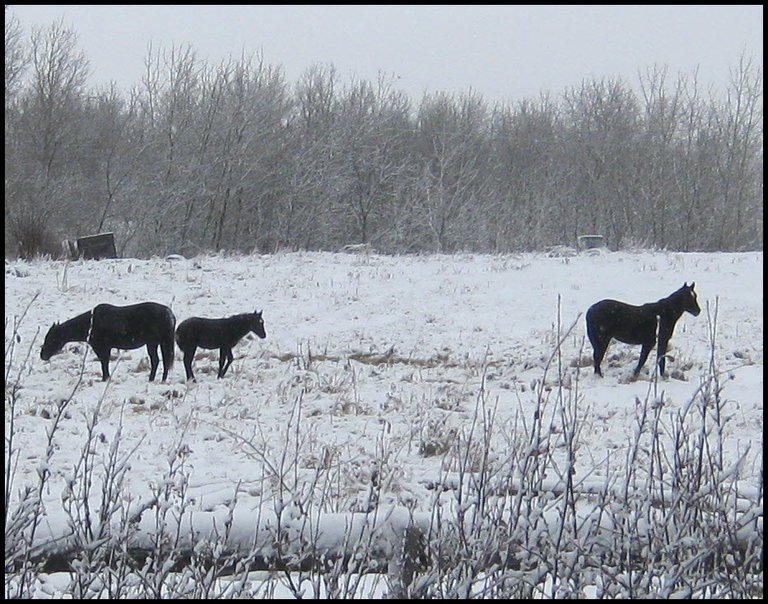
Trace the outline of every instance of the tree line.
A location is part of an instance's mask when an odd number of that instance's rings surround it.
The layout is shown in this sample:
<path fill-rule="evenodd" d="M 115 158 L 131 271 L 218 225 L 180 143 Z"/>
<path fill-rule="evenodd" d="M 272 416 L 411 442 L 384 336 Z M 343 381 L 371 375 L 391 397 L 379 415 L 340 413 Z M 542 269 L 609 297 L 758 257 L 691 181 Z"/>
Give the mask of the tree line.
<path fill-rule="evenodd" d="M 491 103 L 475 92 L 426 94 L 415 103 L 387 76 L 343 83 L 332 65 L 313 65 L 294 83 L 287 82 L 282 70 L 255 54 L 211 64 L 199 58 L 191 47 L 149 47 L 141 80 L 126 94 L 113 85 L 96 89 L 87 86 L 88 59 L 77 46 L 77 34 L 59 22 L 25 33 L 15 17 L 9 17 L 5 29 L 5 256 L 59 255 L 62 239 L 114 231 L 119 255 L 142 257 L 171 253 L 193 255 L 204 252 L 271 252 L 287 249 L 336 250 L 348 244 L 366 244 L 383 253 L 476 251 L 497 253 L 540 250 L 559 245 L 575 246 L 580 234 L 602 234 L 611 249 L 642 246 L 684 251 L 734 251 L 763 249 L 762 67 L 746 56 L 739 58 L 725 91 L 703 90 L 695 73 L 670 76 L 666 67 L 655 66 L 638 75 L 639 87 L 618 78 L 590 79 L 557 95 L 542 93 L 537 98 Z"/>

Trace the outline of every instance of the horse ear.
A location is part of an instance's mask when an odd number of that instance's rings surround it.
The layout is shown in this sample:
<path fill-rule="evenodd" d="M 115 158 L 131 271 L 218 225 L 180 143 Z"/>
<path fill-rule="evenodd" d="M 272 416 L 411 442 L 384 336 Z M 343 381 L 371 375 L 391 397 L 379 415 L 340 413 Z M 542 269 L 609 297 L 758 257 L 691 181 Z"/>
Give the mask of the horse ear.
<path fill-rule="evenodd" d="M 692 290 L 694 289 L 695 283 L 696 282 L 692 282 L 690 286 L 688 287 Z"/>

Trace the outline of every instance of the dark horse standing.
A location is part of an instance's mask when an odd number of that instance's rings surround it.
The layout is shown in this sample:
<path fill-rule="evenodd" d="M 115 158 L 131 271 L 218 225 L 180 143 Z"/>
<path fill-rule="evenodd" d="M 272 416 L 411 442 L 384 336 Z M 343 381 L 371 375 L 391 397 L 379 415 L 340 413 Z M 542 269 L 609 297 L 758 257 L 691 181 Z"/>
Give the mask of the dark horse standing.
<path fill-rule="evenodd" d="M 220 349 L 218 378 L 223 378 L 233 360 L 232 347 L 251 330 L 262 339 L 266 337 L 265 329 L 261 311 L 258 312 L 240 314 L 224 318 L 213 319 L 197 317 L 191 317 L 181 322 L 176 331 L 176 341 L 183 354 L 184 363 L 187 379 L 195 380 L 192 367 L 195 352 L 198 347 L 205 349 Z"/>
<path fill-rule="evenodd" d="M 602 377 L 600 366 L 612 337 L 627 344 L 642 345 L 639 361 L 634 371 L 634 378 L 638 375 L 657 339 L 658 327 L 658 341 L 657 358 L 660 374 L 664 376 L 666 351 L 676 323 L 685 311 L 695 316 L 700 314 L 693 281 L 690 286 L 686 284 L 669 296 L 656 302 L 635 306 L 614 300 L 602 300 L 590 307 L 586 314 L 587 334 L 593 347 L 594 371 Z"/>
<path fill-rule="evenodd" d="M 145 345 L 151 360 L 150 381 L 154 380 L 159 363 L 157 348 L 161 349 L 163 361 L 163 381 L 166 380 L 174 359 L 174 332 L 176 321 L 174 314 L 169 307 L 155 302 L 144 302 L 139 304 L 124 306 L 115 306 L 108 304 L 99 304 L 93 310 L 86 312 L 60 324 L 54 323 L 48 332 L 41 350 L 41 359 L 46 361 L 61 350 L 66 343 L 76 341 L 88 342 L 101 362 L 103 381 L 109 378 L 109 361 L 112 348 L 125 349 L 135 349 Z"/>

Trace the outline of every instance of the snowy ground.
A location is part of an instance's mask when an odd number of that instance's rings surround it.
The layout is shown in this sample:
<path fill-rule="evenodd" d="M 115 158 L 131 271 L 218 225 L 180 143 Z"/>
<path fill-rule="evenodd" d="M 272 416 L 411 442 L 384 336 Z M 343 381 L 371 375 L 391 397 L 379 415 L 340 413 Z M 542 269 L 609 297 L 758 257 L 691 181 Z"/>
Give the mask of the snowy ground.
<path fill-rule="evenodd" d="M 762 467 L 763 399 L 763 253 L 696 254 L 608 251 L 553 258 L 544 254 L 387 257 L 367 254 L 285 253 L 267 256 L 208 256 L 192 259 L 6 262 L 6 431 L 9 425 L 8 386 L 19 381 L 15 442 L 22 452 L 14 488 L 33 483 L 45 453 L 46 432 L 56 401 L 71 396 L 85 357 L 84 376 L 55 442 L 49 507 L 60 506 L 61 490 L 82 449 L 86 414 L 103 400 L 98 432 L 105 447 L 112 442 L 121 421 L 123 450 L 137 446 L 129 476 L 130 492 L 141 497 L 168 470 L 168 454 L 185 444 L 191 491 L 201 509 L 214 509 L 230 499 L 238 482 L 245 497 L 260 501 L 277 487 L 266 478 L 265 463 L 280 464 L 290 433 L 298 436 L 298 467 L 310 477 L 318 467 L 339 467 L 326 512 L 364 509 L 374 473 L 387 477 L 382 502 L 429 509 L 432 487 L 451 467 L 443 452 L 476 415 L 481 392 L 496 411 L 493 453 L 502 457 L 513 438 L 514 423 L 531 416 L 542 379 L 548 392 L 562 374 L 568 390 L 577 388 L 579 412 L 585 418 L 575 475 L 601 478 L 608 460 L 622 461 L 634 429 L 636 401 L 662 397 L 670 417 L 690 401 L 711 361 L 710 333 L 717 308 L 714 361 L 725 382 L 725 457 L 732 462 L 751 446 L 741 472 L 746 484 L 755 484 Z M 98 360 L 87 345 L 72 343 L 46 363 L 39 358 L 40 345 L 52 321 L 62 322 L 101 303 L 126 304 L 147 300 L 169 304 L 180 322 L 190 316 L 220 317 L 262 309 L 268 338 L 245 337 L 234 349 L 235 359 L 225 379 L 217 379 L 218 351 L 199 351 L 194 365 L 198 383 L 186 383 L 179 350 L 168 382 L 149 382 L 146 349 L 113 352 L 111 382 L 103 384 Z M 583 314 L 592 303 L 607 297 L 637 304 L 658 300 L 694 280 L 702 311 L 698 317 L 682 315 L 671 341 L 670 377 L 653 382 L 653 352 L 638 382 L 628 380 L 640 349 L 612 342 L 603 365 L 604 379 L 593 376 Z M 563 337 L 562 353 L 545 372 L 560 332 Z M 20 336 L 8 356 L 14 322 Z"/>

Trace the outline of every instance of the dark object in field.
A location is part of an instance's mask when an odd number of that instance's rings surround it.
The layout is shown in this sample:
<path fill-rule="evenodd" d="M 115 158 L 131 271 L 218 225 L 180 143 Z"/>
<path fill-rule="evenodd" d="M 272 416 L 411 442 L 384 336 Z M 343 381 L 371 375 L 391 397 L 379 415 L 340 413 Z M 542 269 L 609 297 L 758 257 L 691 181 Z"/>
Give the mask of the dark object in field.
<path fill-rule="evenodd" d="M 658 337 L 657 361 L 661 376 L 665 373 L 665 354 L 676 323 L 685 311 L 696 317 L 700 312 L 693 282 L 689 287 L 685 282 L 682 287 L 667 297 L 656 302 L 635 306 L 614 300 L 602 300 L 591 306 L 586 313 L 587 334 L 593 347 L 594 372 L 602 377 L 600 366 L 611 339 L 612 338 L 628 344 L 642 345 L 639 361 L 633 375 L 636 377 L 645 363 L 650 351 L 657 342 L 657 326 Z"/>
<path fill-rule="evenodd" d="M 149 381 L 154 381 L 159 363 L 157 348 L 161 349 L 163 361 L 163 381 L 166 380 L 174 359 L 174 333 L 176 318 L 169 307 L 155 302 L 145 302 L 137 304 L 124 306 L 115 306 L 108 304 L 99 304 L 93 310 L 86 312 L 60 324 L 54 323 L 48 332 L 41 350 L 41 359 L 46 361 L 61 350 L 66 343 L 80 341 L 89 343 L 102 365 L 102 378 L 105 382 L 109 377 L 109 361 L 112 348 L 127 350 L 137 348 L 146 345 L 151 362 Z"/>
<path fill-rule="evenodd" d="M 77 257 L 87 259 L 117 258 L 114 238 L 114 234 L 110 232 L 85 237 L 81 237 L 77 239 L 76 247 Z"/>
<path fill-rule="evenodd" d="M 188 318 L 180 323 L 176 331 L 176 342 L 182 351 L 187 380 L 191 379 L 196 381 L 193 373 L 192 366 L 195 352 L 198 347 L 205 349 L 220 349 L 218 378 L 224 377 L 233 359 L 232 348 L 236 343 L 250 331 L 254 332 L 257 336 L 263 339 L 266 335 L 261 311 L 251 313 L 246 313 L 218 319 L 195 317 Z"/>

